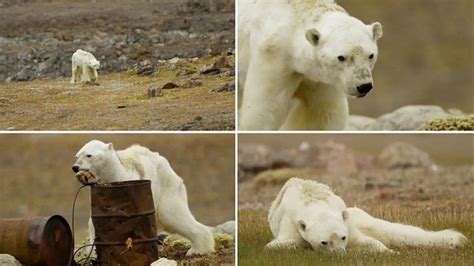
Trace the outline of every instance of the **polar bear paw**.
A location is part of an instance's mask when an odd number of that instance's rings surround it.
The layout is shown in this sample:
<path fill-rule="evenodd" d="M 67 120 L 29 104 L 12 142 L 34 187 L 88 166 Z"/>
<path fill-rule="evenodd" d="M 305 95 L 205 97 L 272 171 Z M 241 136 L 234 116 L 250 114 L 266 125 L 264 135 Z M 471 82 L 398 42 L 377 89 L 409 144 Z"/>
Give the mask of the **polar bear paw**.
<path fill-rule="evenodd" d="M 76 175 L 77 180 L 82 184 L 84 185 L 88 185 L 97 183 L 98 180 L 97 180 L 93 174 L 88 171 L 79 171 Z"/>
<path fill-rule="evenodd" d="M 187 256 L 205 255 L 206 254 L 210 252 L 208 252 L 200 251 L 196 249 L 192 248 L 191 248 L 187 251 L 186 256 Z"/>
<path fill-rule="evenodd" d="M 287 240 L 282 240 L 274 239 L 265 246 L 266 249 L 295 249 L 299 246 L 298 245 L 297 241 L 289 239 Z"/>

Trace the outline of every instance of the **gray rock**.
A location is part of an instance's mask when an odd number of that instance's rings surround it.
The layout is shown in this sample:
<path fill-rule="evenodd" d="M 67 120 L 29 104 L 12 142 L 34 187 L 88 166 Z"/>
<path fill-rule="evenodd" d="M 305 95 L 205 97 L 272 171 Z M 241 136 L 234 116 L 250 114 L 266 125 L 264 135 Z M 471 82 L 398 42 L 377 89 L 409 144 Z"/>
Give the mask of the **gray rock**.
<path fill-rule="evenodd" d="M 415 106 L 406 106 L 398 109 L 391 113 L 385 114 L 378 118 L 376 122 L 372 125 L 371 130 L 416 130 L 420 127 L 427 122 L 437 118 L 441 118 L 449 116 L 450 114 L 438 106 L 425 106 L 417 105 Z"/>
<path fill-rule="evenodd" d="M 5 266 L 21 266 L 22 264 L 14 257 L 8 254 L 0 254 L 0 265 Z"/>
<path fill-rule="evenodd" d="M 235 221 L 228 221 L 211 229 L 212 232 L 215 233 L 227 234 L 230 235 L 235 238 Z"/>
<path fill-rule="evenodd" d="M 382 152 L 378 155 L 377 160 L 382 166 L 389 169 L 404 168 L 420 167 L 431 168 L 435 165 L 431 159 L 428 153 L 410 144 L 402 142 L 394 142 L 383 149 Z"/>
<path fill-rule="evenodd" d="M 356 115 L 351 115 L 348 120 L 346 124 L 345 130 L 369 130 L 372 128 L 376 121 L 376 119 L 364 116 Z"/>

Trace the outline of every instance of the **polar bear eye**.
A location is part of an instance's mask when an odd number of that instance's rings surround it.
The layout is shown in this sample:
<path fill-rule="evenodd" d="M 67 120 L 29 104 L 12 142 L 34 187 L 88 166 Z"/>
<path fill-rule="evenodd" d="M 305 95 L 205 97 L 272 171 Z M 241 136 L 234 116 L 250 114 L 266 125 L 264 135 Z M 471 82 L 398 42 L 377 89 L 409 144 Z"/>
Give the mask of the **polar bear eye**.
<path fill-rule="evenodd" d="M 346 236 L 344 236 L 340 239 L 344 241 L 346 240 Z"/>
<path fill-rule="evenodd" d="M 338 56 L 338 60 L 341 62 L 343 62 L 347 59 L 343 56 Z"/>
<path fill-rule="evenodd" d="M 322 241 L 321 244 L 323 245 L 327 245 L 329 243 L 325 241 Z"/>
<path fill-rule="evenodd" d="M 92 156 L 93 155 L 90 154 L 86 155 L 86 157 L 91 158 Z"/>
<path fill-rule="evenodd" d="M 371 54 L 369 57 L 369 59 L 373 59 L 374 58 L 374 54 Z"/>

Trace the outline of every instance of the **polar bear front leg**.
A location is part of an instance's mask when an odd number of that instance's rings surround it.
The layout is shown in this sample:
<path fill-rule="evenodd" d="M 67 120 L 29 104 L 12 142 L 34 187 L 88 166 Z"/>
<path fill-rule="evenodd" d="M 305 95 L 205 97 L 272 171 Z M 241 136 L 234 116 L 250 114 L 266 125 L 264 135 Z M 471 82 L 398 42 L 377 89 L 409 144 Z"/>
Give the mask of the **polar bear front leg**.
<path fill-rule="evenodd" d="M 243 130 L 278 130 L 283 123 L 289 110 L 290 101 L 298 86 L 302 79 L 300 75 L 289 70 L 276 67 L 277 62 L 268 62 L 261 60 L 258 58 L 252 58 L 252 62 L 250 63 L 244 87 L 242 104 L 240 108 L 240 128 Z"/>
<path fill-rule="evenodd" d="M 283 216 L 280 222 L 279 230 L 278 234 L 275 239 L 268 243 L 264 248 L 273 249 L 294 249 L 305 246 L 305 241 L 301 237 L 293 221 L 287 215 L 283 215 Z"/>
<path fill-rule="evenodd" d="M 292 100 L 291 109 L 281 129 L 284 130 L 340 130 L 344 129 L 349 112 L 347 97 L 345 90 L 330 85 L 314 82 L 306 79 L 301 82 Z"/>

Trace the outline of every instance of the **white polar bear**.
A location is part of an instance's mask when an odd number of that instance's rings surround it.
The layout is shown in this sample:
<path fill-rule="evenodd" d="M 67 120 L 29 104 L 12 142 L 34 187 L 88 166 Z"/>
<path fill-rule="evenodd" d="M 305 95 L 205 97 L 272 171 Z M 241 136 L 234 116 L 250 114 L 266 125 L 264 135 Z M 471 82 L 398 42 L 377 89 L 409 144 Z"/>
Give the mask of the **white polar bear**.
<path fill-rule="evenodd" d="M 382 37 L 382 26 L 378 22 L 368 25 L 349 15 L 332 0 L 240 0 L 239 5 L 239 95 L 240 129 L 248 130 L 343 130 L 348 116 L 348 96 L 363 97 L 373 88 L 372 71 L 378 56 L 377 40 Z"/>
<path fill-rule="evenodd" d="M 342 251 L 348 248 L 363 248 L 373 251 L 393 251 L 386 246 L 429 246 L 453 248 L 462 246 L 468 242 L 466 237 L 460 233 L 450 229 L 441 231 L 429 231 L 413 226 L 394 223 L 375 218 L 358 208 L 347 208 L 343 200 L 332 192 L 329 187 L 315 181 L 293 178 L 287 181 L 272 204 L 269 213 L 268 220 L 275 239 L 267 244 L 266 248 L 294 248 L 310 246 L 314 249 L 324 249 L 336 251 Z"/>
<path fill-rule="evenodd" d="M 110 183 L 131 180 L 151 180 L 151 186 L 156 212 L 158 232 L 165 230 L 171 233 L 176 233 L 185 237 L 191 241 L 191 248 L 186 255 L 205 254 L 214 252 L 215 243 L 210 228 L 196 221 L 188 206 L 186 189 L 182 179 L 174 172 L 166 158 L 144 147 L 134 145 L 124 150 L 114 151 L 112 143 L 106 144 L 97 140 L 92 140 L 83 146 L 76 155 L 76 162 L 72 168 L 81 183 L 86 184 L 96 182 Z M 90 221 L 91 242 L 94 238 L 94 228 Z"/>
<path fill-rule="evenodd" d="M 98 79 L 98 70 L 100 66 L 100 62 L 89 52 L 78 49 L 72 56 L 71 60 L 72 62 L 72 75 L 70 83 L 77 83 L 81 82 L 92 83 L 96 83 Z"/>

